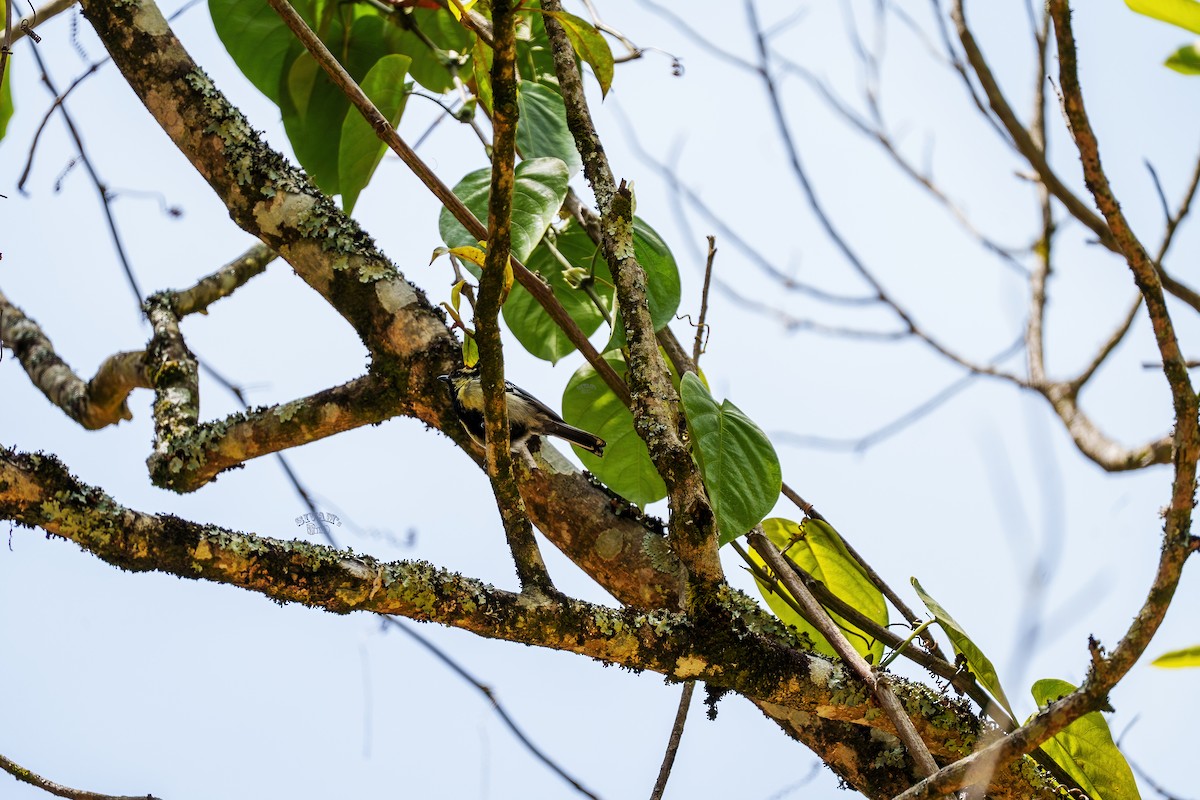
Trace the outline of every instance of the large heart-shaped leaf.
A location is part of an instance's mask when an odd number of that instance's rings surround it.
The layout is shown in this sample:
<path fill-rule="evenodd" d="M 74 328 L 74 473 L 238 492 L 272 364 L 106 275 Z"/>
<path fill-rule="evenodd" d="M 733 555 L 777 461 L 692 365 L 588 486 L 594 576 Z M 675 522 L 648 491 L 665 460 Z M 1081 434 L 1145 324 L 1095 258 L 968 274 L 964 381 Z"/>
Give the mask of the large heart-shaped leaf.
<path fill-rule="evenodd" d="M 558 92 L 547 86 L 529 81 L 521 81 L 518 88 L 519 119 L 516 136 L 517 144 L 525 158 L 554 157 L 563 161 L 572 175 L 583 166 L 573 138 L 567 126 L 563 99 Z"/>
<path fill-rule="evenodd" d="M 515 183 L 512 207 L 512 255 L 520 261 L 526 260 L 555 218 L 566 196 L 569 177 L 566 165 L 558 158 L 541 158 L 523 161 L 515 168 Z M 477 219 L 486 222 L 491 175 L 489 167 L 468 174 L 452 190 L 475 215 Z M 439 219 L 439 230 L 444 242 L 450 247 L 473 245 L 478 241 L 443 207 Z"/>
<path fill-rule="evenodd" d="M 339 146 L 339 177 L 343 208 L 347 214 L 351 213 L 359 195 L 369 181 L 387 149 L 372 127 L 356 109 L 351 109 L 344 119 Z M 394 54 L 381 58 L 368 72 L 361 85 L 364 92 L 394 127 L 399 123 L 409 92 L 405 82 L 406 72 L 412 60 L 407 56 Z"/>
<path fill-rule="evenodd" d="M 681 287 L 678 268 L 672 253 L 659 235 L 644 221 L 635 216 L 633 230 L 635 256 L 646 274 L 647 298 L 652 322 L 656 331 L 660 330 L 673 320 L 680 303 Z M 626 342 L 623 324 L 618 314 L 614 332 L 603 350 L 608 351 L 624 347 Z"/>
<path fill-rule="evenodd" d="M 1074 721 L 1064 730 L 1042 744 L 1040 748 L 1065 770 L 1093 800 L 1141 800 L 1133 774 L 1128 763 L 1114 742 L 1108 724 L 1099 712 L 1091 712 Z M 1054 679 L 1042 679 L 1034 683 L 1031 692 L 1040 709 L 1075 691 L 1076 687 L 1065 681 Z"/>
<path fill-rule="evenodd" d="M 992 663 L 975 644 L 960 625 L 953 619 L 943 607 L 924 591 L 918 580 L 914 577 L 911 582 L 918 595 L 950 639 L 955 652 L 965 659 L 968 666 L 979 682 L 1007 712 L 1011 717 L 1015 715 L 1000 683 L 998 675 Z"/>
<path fill-rule="evenodd" d="M 720 545 L 724 545 L 747 532 L 762 520 L 775 504 L 781 491 L 782 478 L 780 465 L 773 447 L 762 430 L 728 399 L 718 405 L 700 379 L 693 372 L 683 376 L 680 389 L 683 407 L 691 435 L 693 453 L 699 465 L 720 532 Z"/>
<path fill-rule="evenodd" d="M 284 127 L 298 161 L 321 190 L 332 195 L 349 190 L 356 197 L 363 187 L 361 170 L 372 162 L 366 156 L 344 187 L 341 172 L 343 154 L 342 139 L 351 111 L 351 104 L 269 6 L 258 0 L 210 0 L 210 8 L 218 33 L 240 70 L 265 94 L 279 105 Z M 301 0 L 293 6 L 360 85 L 381 58 L 402 53 L 400 48 L 407 46 L 429 58 L 430 47 L 394 25 L 385 23 L 380 11 L 365 4 L 338 4 L 320 0 Z M 442 15 L 457 25 L 447 11 Z"/>
<path fill-rule="evenodd" d="M 284 75 L 301 47 L 274 9 L 260 0 L 209 0 L 209 7 L 214 27 L 221 41 L 238 67 L 251 83 L 278 105 Z M 310 0 L 297 0 L 292 6 L 312 25 L 314 3 Z"/>
<path fill-rule="evenodd" d="M 645 443 L 634 430 L 632 414 L 590 365 L 584 364 L 571 378 L 564 392 L 562 405 L 564 418 L 568 423 L 592 432 L 607 442 L 603 459 L 576 448 L 575 452 L 585 466 L 614 491 L 631 502 L 643 506 L 666 496 L 666 487 L 651 461 Z M 618 353 L 604 357 L 623 379 L 627 367 Z"/>
<path fill-rule="evenodd" d="M 559 326 L 550 318 L 537 300 L 517 284 L 502 309 L 506 324 L 521 344 L 535 356 L 553 362 L 574 351 L 575 347 Z M 564 266 L 553 253 L 548 240 L 543 240 L 529 257 L 527 266 L 545 279 L 558 299 L 586 336 L 591 336 L 603 322 L 603 315 L 591 298 L 581 289 L 569 283 L 564 274 Z M 555 235 L 554 247 L 570 265 L 572 269 L 588 272 L 595 268 L 594 293 L 607 311 L 611 314 L 613 290 L 606 263 L 585 231 L 572 221 Z"/>
<path fill-rule="evenodd" d="M 882 594 L 866 576 L 860 565 L 850 554 L 836 531 L 825 522 L 809 519 L 800 524 L 783 518 L 770 518 L 761 522 L 764 533 L 783 553 L 785 557 L 821 582 L 835 595 L 883 627 L 888 625 L 887 606 Z M 787 591 L 782 584 L 767 584 L 756 576 L 755 580 L 769 607 L 784 622 L 808 634 L 818 651 L 832 656 L 837 654 L 825 638 L 784 600 L 781 594 Z M 830 612 L 852 645 L 862 656 L 872 656 L 872 663 L 878 664 L 883 654 L 883 644 L 834 613 Z M 771 572 L 758 553 L 752 550 L 749 555 L 760 569 Z"/>

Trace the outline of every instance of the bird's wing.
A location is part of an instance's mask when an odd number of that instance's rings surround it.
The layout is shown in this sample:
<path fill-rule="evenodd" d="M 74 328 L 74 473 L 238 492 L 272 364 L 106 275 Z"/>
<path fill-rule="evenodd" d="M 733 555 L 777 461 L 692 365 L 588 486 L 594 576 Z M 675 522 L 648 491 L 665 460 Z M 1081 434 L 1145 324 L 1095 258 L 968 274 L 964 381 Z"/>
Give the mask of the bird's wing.
<path fill-rule="evenodd" d="M 506 386 L 508 391 L 539 411 L 555 422 L 561 424 L 566 424 L 559 414 L 554 411 L 541 401 L 521 388 L 510 382 L 506 381 Z"/>

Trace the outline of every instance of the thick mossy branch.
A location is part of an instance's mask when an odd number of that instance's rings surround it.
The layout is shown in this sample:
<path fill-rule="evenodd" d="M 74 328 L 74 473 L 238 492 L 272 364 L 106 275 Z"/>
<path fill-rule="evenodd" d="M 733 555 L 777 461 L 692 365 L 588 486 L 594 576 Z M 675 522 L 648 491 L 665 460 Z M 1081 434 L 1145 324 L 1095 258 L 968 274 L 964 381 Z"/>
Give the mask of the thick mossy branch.
<path fill-rule="evenodd" d="M 499 321 L 500 309 L 507 295 L 512 274 L 510 267 L 513 199 L 515 183 L 516 133 L 518 120 L 516 68 L 516 12 L 509 0 L 494 0 L 492 7 L 494 53 L 491 78 L 493 89 L 493 137 L 485 263 L 479 282 L 478 300 L 475 306 L 475 333 L 479 351 L 480 380 L 483 393 L 487 470 L 510 550 L 523 590 L 544 594 L 556 592 L 537 544 L 514 471 L 503 346 Z"/>
<path fill-rule="evenodd" d="M 715 597 L 703 622 L 667 610 L 614 609 L 573 600 L 532 598 L 501 590 L 420 561 L 386 562 L 305 542 L 286 542 L 124 508 L 102 492 L 77 480 L 53 457 L 0 449 L 0 516 L 70 540 L 110 564 L 129 571 L 155 571 L 241 587 L 283 602 L 297 602 L 339 613 L 357 610 L 399 615 L 469 630 L 479 635 L 578 653 L 633 669 L 654 671 L 677 680 L 696 679 L 746 695 L 785 719 L 797 736 L 825 755 L 839 774 L 856 776 L 855 784 L 873 797 L 887 797 L 904 788 L 904 753 L 887 733 L 890 726 L 863 688 L 837 665 L 799 650 L 794 636 L 742 594 L 724 588 Z M 938 759 L 951 760 L 971 751 L 983 729 L 968 705 L 915 684 L 897 681 L 896 689 L 922 737 Z M 997 798 L 1043 796 L 1029 785 L 1020 767 L 998 773 L 992 785 Z"/>
<path fill-rule="evenodd" d="M 33 383 L 49 401 L 86 429 L 95 430 L 132 418 L 126 400 L 134 388 L 151 388 L 150 380 L 142 351 L 119 353 L 104 360 L 92 381 L 85 382 L 58 356 L 51 341 L 36 322 L 29 318 L 0 291 L 0 346 L 11 349 Z"/>
<path fill-rule="evenodd" d="M 614 609 L 574 600 L 530 599 L 415 560 L 383 563 L 369 557 L 302 542 L 286 542 L 125 508 L 97 489 L 77 481 L 55 458 L 0 449 L 0 515 L 70 540 L 109 563 L 129 571 L 155 571 L 241 587 L 281 601 L 301 603 L 339 613 L 360 610 L 438 622 L 486 636 L 578 653 L 631 668 L 650 670 L 675 679 L 697 679 L 761 700 L 824 718 L 887 729 L 862 687 L 834 664 L 799 650 L 795 639 L 779 623 L 763 616 L 750 599 L 724 589 L 713 603 L 721 618 L 698 623 L 681 614 L 664 610 Z M 898 687 L 922 734 L 940 756 L 953 757 L 971 746 L 980 726 L 965 704 L 906 683 Z"/>
<path fill-rule="evenodd" d="M 688 599 L 689 604 L 703 603 L 712 586 L 725 580 L 717 553 L 716 521 L 682 429 L 679 400 L 657 342 L 649 310 L 645 272 L 637 261 L 633 243 L 633 193 L 623 181 L 617 186 L 588 108 L 574 51 L 561 25 L 551 13 L 544 20 L 566 109 L 567 121 L 597 201 L 601 219 L 602 249 L 612 274 L 628 344 L 628 370 L 635 428 L 647 445 L 651 459 L 667 486 L 671 512 L 670 528 L 672 544 L 686 568 L 695 591 Z M 550 12 L 561 12 L 558 0 L 547 0 L 543 7 Z"/>
<path fill-rule="evenodd" d="M 145 309 L 153 330 L 153 336 L 147 350 L 146 361 L 155 393 L 153 412 L 155 433 L 154 450 L 148 461 L 151 474 L 161 471 L 164 463 L 173 460 L 172 450 L 174 442 L 190 440 L 195 430 L 199 415 L 198 365 L 194 356 L 188 349 L 179 330 L 179 321 L 171 307 L 168 297 L 160 294 L 152 297 L 146 302 Z"/>
<path fill-rule="evenodd" d="M 448 372 L 457 361 L 458 343 L 421 291 L 404 280 L 356 224 L 309 184 L 305 175 L 264 144 L 238 110 L 231 105 L 190 58 L 153 2 L 102 3 L 89 0 L 83 8 L 127 82 L 143 101 L 148 111 L 226 204 L 235 222 L 283 255 L 302 277 L 353 325 L 373 355 L 373 372 L 385 380 L 402 411 L 446 433 L 475 458 L 479 456 L 461 426 L 438 375 Z M 521 479 L 532 522 L 620 601 L 641 607 L 673 606 L 679 583 L 678 566 L 660 550 L 655 534 L 633 516 L 623 516 L 608 494 L 591 484 L 583 474 L 559 459 L 552 470 L 537 470 Z M 227 420 L 209 434 L 215 440 L 226 435 L 259 443 L 258 455 L 292 445 L 294 439 L 254 433 L 239 417 Z M 196 467 L 197 485 L 205 469 L 210 475 L 235 463 L 214 467 L 213 450 L 227 449 L 232 458 L 236 450 L 233 441 L 224 449 L 215 442 L 202 450 L 210 454 L 207 466 Z M 200 453 L 193 442 L 188 458 Z M 194 468 L 184 459 L 183 470 Z"/>
<path fill-rule="evenodd" d="M 193 313 L 207 313 L 207 308 L 218 300 L 230 295 L 252 278 L 262 273 L 278 255 L 263 243 L 253 245 L 243 254 L 218 270 L 202 279 L 190 288 L 169 293 L 171 306 L 177 316 L 181 318 Z"/>
<path fill-rule="evenodd" d="M 221 420 L 199 424 L 187 430 L 174 432 L 159 442 L 154 459 L 150 463 L 152 481 L 159 486 L 183 493 L 198 490 L 223 471 L 238 467 L 249 460 L 328 437 L 355 428 L 388 420 L 402 412 L 402 405 L 388 381 L 373 375 L 367 375 L 333 388 L 283 404 L 235 413 Z"/>

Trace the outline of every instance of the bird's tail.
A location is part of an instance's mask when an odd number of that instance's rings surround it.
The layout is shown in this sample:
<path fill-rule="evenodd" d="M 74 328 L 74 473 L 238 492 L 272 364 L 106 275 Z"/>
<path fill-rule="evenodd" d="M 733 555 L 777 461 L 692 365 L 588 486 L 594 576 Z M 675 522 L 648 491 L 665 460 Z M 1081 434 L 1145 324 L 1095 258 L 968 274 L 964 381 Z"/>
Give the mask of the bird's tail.
<path fill-rule="evenodd" d="M 546 433 L 559 437 L 580 447 L 598 456 L 602 456 L 606 444 L 605 440 L 586 431 L 563 423 L 556 423 L 552 431 L 547 429 Z"/>

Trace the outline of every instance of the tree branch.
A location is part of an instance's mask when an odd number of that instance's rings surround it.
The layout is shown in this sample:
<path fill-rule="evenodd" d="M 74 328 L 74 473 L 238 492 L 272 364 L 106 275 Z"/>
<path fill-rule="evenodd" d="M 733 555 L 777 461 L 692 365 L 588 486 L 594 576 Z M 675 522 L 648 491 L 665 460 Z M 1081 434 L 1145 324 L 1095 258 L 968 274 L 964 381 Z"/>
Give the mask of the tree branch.
<path fill-rule="evenodd" d="M 417 561 L 382 563 L 372 558 L 305 542 L 285 542 L 125 508 L 100 491 L 77 480 L 52 456 L 23 454 L 0 447 L 0 516 L 72 541 L 109 563 L 129 571 L 156 571 L 248 589 L 281 602 L 297 602 L 342 614 L 357 610 L 438 622 L 481 635 L 575 653 L 631 668 L 657 672 L 678 681 L 697 679 L 756 699 L 781 720 L 795 719 L 818 753 L 843 754 L 831 760 L 841 774 L 853 777 L 857 786 L 875 787 L 870 796 L 883 797 L 904 787 L 884 758 L 896 745 L 891 737 L 879 735 L 867 696 L 847 690 L 847 677 L 838 666 L 794 648 L 795 638 L 776 621 L 760 613 L 752 600 L 735 592 L 723 592 L 718 600 L 732 626 L 698 626 L 684 615 L 664 610 L 612 609 L 572 599 L 535 600 Z M 971 747 L 981 729 L 968 705 L 940 696 L 916 684 L 900 681 L 895 688 L 912 711 L 917 731 L 938 756 L 949 757 L 960 747 Z M 996 798 L 1050 797 L 1016 769 L 995 777 Z"/>
<path fill-rule="evenodd" d="M 792 570 L 772 542 L 763 533 L 760 525 L 748 535 L 750 543 L 805 611 L 805 616 L 827 640 L 857 679 L 869 688 L 879 706 L 891 721 L 896 731 L 915 762 L 919 775 L 925 777 L 934 774 L 938 768 L 925 744 L 882 673 L 872 669 L 847 640 L 845 636 Z"/>
<path fill-rule="evenodd" d="M 169 302 L 175 314 L 180 318 L 195 313 L 205 314 L 209 305 L 231 294 L 252 278 L 262 273 L 278 255 L 263 243 L 256 243 L 240 256 L 189 288 L 169 293 Z"/>
<path fill-rule="evenodd" d="M 556 592 L 538 547 L 515 477 L 510 437 L 508 395 L 504 372 L 504 358 L 499 319 L 500 309 L 507 293 L 506 276 L 510 274 L 512 201 L 515 182 L 515 140 L 518 118 L 516 71 L 516 13 L 507 0 L 494 0 L 492 7 L 492 29 L 494 48 L 491 79 L 493 88 L 493 136 L 491 182 L 489 195 L 487 245 L 484 268 L 479 281 L 479 292 L 475 310 L 475 330 L 480 359 L 480 377 L 483 391 L 487 470 L 508 542 L 523 590 L 545 595 Z"/>
<path fill-rule="evenodd" d="M 695 681 L 686 681 L 683 687 L 677 711 L 670 734 L 667 746 L 657 779 L 650 796 L 650 800 L 660 800 L 663 796 L 675 759 L 679 747 L 695 686 Z"/>
<path fill-rule="evenodd" d="M 1071 215 L 1095 233 L 1101 243 L 1110 250 L 1116 250 L 1112 234 L 1104 220 L 1100 217 L 1064 185 L 1048 164 L 1045 153 L 1035 142 L 1029 131 L 1022 125 L 1005 97 L 973 35 L 965 16 L 964 0 L 955 0 L 951 13 L 959 38 L 973 72 L 979 80 L 991 108 L 1017 151 L 1034 168 L 1043 184 L 1063 205 Z"/>
<path fill-rule="evenodd" d="M 43 777 L 17 764 L 4 756 L 0 754 L 0 769 L 10 774 L 18 781 L 32 785 L 50 794 L 70 800 L 158 800 L 151 795 L 125 796 L 117 796 L 102 794 L 90 791 L 75 789 L 58 784 Z"/>
<path fill-rule="evenodd" d="M 635 255 L 633 244 L 633 194 L 623 181 L 617 186 L 591 119 L 573 49 L 557 19 L 548 13 L 544 20 L 566 109 L 567 120 L 600 210 L 603 251 L 614 279 L 619 307 L 626 331 L 633 414 L 637 433 L 646 442 L 652 461 L 667 486 L 672 514 L 670 520 L 671 543 L 688 571 L 689 584 L 697 593 L 687 599 L 690 610 L 696 601 L 705 602 L 712 588 L 725 580 L 717 553 L 715 519 L 698 472 L 681 430 L 678 399 L 656 339 L 646 296 L 646 276 Z M 549 12 L 562 11 L 558 0 L 547 0 L 543 7 Z"/>
<path fill-rule="evenodd" d="M 1083 167 L 1085 181 L 1111 232 L 1111 241 L 1126 260 L 1148 309 L 1175 406 L 1175 428 L 1172 444 L 1173 477 L 1170 504 L 1166 510 L 1163 543 L 1158 567 L 1146 600 L 1117 646 L 1109 654 L 1094 640 L 1090 641 L 1091 661 L 1086 679 L 1078 690 L 1041 711 L 1016 732 L 947 767 L 900 795 L 896 800 L 914 800 L 941 795 L 968 785 L 976 769 L 1002 766 L 1027 753 L 1083 715 L 1103 708 L 1109 693 L 1143 653 L 1166 614 L 1192 546 L 1190 530 L 1196 487 L 1196 466 L 1200 453 L 1200 421 L 1197 416 L 1197 401 L 1166 305 L 1158 270 L 1128 226 L 1101 165 L 1098 144 L 1086 112 L 1078 77 L 1070 8 L 1066 0 L 1048 0 L 1058 50 L 1063 103 Z"/>
<path fill-rule="evenodd" d="M 95 430 L 132 418 L 126 399 L 135 388 L 152 388 L 142 351 L 118 353 L 105 359 L 90 382 L 84 383 L 57 354 L 52 343 L 35 321 L 29 318 L 0 291 L 0 345 L 11 348 L 34 385 L 56 406 L 86 429 Z"/>

